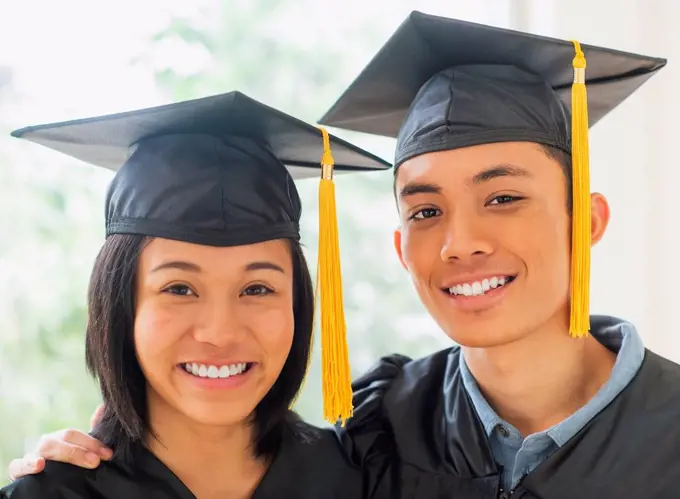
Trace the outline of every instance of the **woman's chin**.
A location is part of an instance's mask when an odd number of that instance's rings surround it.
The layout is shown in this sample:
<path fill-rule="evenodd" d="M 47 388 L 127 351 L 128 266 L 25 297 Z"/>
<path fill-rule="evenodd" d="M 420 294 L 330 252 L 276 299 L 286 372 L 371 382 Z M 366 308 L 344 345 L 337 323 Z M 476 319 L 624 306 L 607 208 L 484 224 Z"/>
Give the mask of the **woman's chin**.
<path fill-rule="evenodd" d="M 251 419 L 254 408 L 240 403 L 227 405 L 218 403 L 212 404 L 200 404 L 199 406 L 193 405 L 189 407 L 184 404 L 178 408 L 183 415 L 194 423 L 202 425 L 220 427 L 226 427 L 240 425 Z"/>
<path fill-rule="evenodd" d="M 195 424 L 219 427 L 225 427 L 239 425 L 250 420 L 255 409 L 263 396 L 258 382 L 249 390 L 230 391 L 216 390 L 211 391 L 181 384 L 165 385 L 163 390 L 154 390 L 151 386 L 149 392 L 149 404 L 153 413 L 162 418 L 166 417 L 184 419 L 187 424 Z"/>

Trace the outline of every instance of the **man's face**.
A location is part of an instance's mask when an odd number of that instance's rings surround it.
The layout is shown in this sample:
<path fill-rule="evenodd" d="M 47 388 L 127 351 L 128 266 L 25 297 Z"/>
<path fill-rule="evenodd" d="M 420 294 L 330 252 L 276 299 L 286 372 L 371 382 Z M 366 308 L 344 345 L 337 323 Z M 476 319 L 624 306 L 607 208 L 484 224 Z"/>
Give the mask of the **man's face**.
<path fill-rule="evenodd" d="M 401 223 L 395 234 L 395 246 L 403 264 L 408 271 L 426 308 L 448 336 L 461 345 L 471 347 L 489 347 L 513 342 L 552 322 L 567 327 L 569 316 L 570 248 L 571 228 L 565 177 L 559 163 L 548 157 L 540 145 L 516 142 L 483 145 L 419 156 L 400 165 L 395 184 Z M 609 211 L 593 209 L 594 218 L 602 212 L 607 219 Z M 594 234 L 595 241 L 602 234 Z"/>

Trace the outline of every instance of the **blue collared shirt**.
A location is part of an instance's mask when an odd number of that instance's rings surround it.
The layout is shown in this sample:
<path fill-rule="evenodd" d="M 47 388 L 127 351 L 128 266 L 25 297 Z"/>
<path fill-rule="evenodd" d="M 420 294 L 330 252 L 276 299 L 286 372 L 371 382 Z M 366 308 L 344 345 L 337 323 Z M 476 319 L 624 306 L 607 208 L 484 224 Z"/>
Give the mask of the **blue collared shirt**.
<path fill-rule="evenodd" d="M 523 438 L 517 429 L 502 419 L 490 406 L 483 396 L 462 355 L 460 359 L 460 371 L 463 383 L 483 425 L 496 461 L 503 468 L 502 485 L 504 490 L 510 490 L 516 486 L 523 476 L 533 471 L 540 464 L 581 430 L 585 425 L 608 405 L 633 379 L 641 366 L 645 353 L 643 343 L 634 326 L 621 320 L 616 327 L 610 327 L 600 331 L 592 331 L 591 334 L 601 343 L 617 354 L 616 361 L 609 379 L 588 403 L 566 419 L 547 430 Z"/>

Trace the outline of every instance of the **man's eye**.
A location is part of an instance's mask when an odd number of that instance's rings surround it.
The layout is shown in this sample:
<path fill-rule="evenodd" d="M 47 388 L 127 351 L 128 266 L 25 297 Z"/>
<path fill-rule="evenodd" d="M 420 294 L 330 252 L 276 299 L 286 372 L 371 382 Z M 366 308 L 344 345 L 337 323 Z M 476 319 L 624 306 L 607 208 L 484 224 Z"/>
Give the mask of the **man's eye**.
<path fill-rule="evenodd" d="M 491 205 L 499 205 L 512 203 L 522 199 L 523 198 L 509 195 L 501 195 L 493 198 L 488 204 Z"/>
<path fill-rule="evenodd" d="M 431 218 L 437 216 L 441 214 L 440 210 L 433 208 L 424 208 L 413 214 L 410 218 L 412 220 L 421 220 Z"/>

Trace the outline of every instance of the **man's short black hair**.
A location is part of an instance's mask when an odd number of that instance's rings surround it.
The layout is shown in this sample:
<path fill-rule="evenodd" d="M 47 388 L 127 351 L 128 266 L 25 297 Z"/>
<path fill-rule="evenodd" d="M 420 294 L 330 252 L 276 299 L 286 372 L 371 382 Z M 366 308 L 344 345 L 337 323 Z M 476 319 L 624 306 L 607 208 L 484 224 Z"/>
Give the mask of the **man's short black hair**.
<path fill-rule="evenodd" d="M 572 160 L 571 155 L 560 149 L 555 147 L 544 145 L 540 145 L 549 158 L 556 161 L 560 166 L 565 177 L 567 207 L 570 215 L 572 214 L 573 203 L 572 184 Z"/>
<path fill-rule="evenodd" d="M 147 408 L 146 380 L 136 357 L 133 332 L 136 297 L 136 280 L 140 254 L 150 239 L 137 235 L 112 235 L 105 242 L 95 262 L 91 276 L 88 294 L 88 320 L 86 334 L 86 360 L 88 369 L 98 380 L 105 407 L 100 423 L 95 427 L 93 435 L 114 450 L 116 457 L 130 461 L 135 444 L 142 444 L 150 431 Z M 280 375 L 270 390 L 256 408 L 254 416 L 255 434 L 253 448 L 256 456 L 270 456 L 277 451 L 287 425 L 297 426 L 299 419 L 289 408 L 304 380 L 311 353 L 314 307 L 313 285 L 305 258 L 298 242 L 291 241 L 294 289 L 293 310 L 295 323 L 292 347 Z"/>

